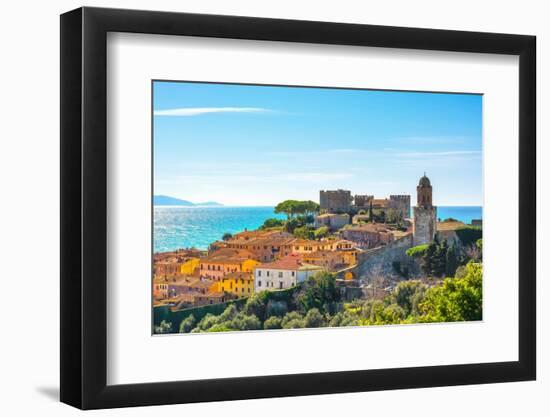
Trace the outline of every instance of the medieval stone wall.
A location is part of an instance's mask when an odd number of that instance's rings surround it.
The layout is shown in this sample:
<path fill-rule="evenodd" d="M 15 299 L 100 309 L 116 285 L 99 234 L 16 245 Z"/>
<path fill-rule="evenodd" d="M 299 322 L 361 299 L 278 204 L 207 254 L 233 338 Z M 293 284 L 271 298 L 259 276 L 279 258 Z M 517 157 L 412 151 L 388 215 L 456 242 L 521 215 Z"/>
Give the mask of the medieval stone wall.
<path fill-rule="evenodd" d="M 365 251 L 358 254 L 358 263 L 356 272 L 359 279 L 364 279 L 370 277 L 374 274 L 394 276 L 392 275 L 397 275 L 393 267 L 394 262 L 399 262 L 401 268 L 407 268 L 412 276 L 419 272 L 419 267 L 416 260 L 406 255 L 406 251 L 413 246 L 413 235 L 409 234 L 384 246 Z"/>
<path fill-rule="evenodd" d="M 400 211 L 403 219 L 410 218 L 411 200 L 410 195 L 390 195 L 390 207 Z"/>
<path fill-rule="evenodd" d="M 340 212 L 345 213 L 350 211 L 352 199 L 350 191 L 346 190 L 320 190 L 320 209 L 326 211 L 330 213 L 338 213 Z"/>

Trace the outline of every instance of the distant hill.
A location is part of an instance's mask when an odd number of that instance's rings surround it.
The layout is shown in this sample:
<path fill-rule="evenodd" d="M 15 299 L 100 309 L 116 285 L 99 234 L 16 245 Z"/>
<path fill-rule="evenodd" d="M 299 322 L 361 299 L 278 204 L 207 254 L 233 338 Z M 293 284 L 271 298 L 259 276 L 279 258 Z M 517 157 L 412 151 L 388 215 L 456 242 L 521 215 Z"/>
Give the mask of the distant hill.
<path fill-rule="evenodd" d="M 190 206 L 188 207 L 195 206 L 223 206 L 222 204 L 212 201 L 200 203 L 194 203 L 190 201 L 163 195 L 154 195 L 153 198 L 153 205 L 158 206 Z"/>

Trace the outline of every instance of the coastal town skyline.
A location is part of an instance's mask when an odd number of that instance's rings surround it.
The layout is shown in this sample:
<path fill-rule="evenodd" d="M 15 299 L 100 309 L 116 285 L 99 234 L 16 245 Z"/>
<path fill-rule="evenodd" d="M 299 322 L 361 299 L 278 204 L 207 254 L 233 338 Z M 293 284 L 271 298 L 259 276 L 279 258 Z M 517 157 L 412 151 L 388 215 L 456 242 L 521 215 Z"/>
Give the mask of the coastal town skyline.
<path fill-rule="evenodd" d="M 482 206 L 482 95 L 444 94 L 365 90 L 303 88 L 174 82 L 154 82 L 154 193 L 196 202 L 215 201 L 226 206 L 272 206 L 283 200 L 296 198 L 317 201 L 321 189 L 346 189 L 358 194 L 371 194 L 382 197 L 392 194 L 415 195 L 415 179 L 426 172 L 440 191 L 434 198 L 434 204 L 445 206 Z"/>

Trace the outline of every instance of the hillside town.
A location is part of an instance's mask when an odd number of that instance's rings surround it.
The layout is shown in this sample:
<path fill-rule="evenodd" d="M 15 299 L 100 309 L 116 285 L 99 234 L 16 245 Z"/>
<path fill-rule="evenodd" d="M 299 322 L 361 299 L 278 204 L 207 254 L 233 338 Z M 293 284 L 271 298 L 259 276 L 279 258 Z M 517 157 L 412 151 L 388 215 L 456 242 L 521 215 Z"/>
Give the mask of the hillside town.
<path fill-rule="evenodd" d="M 424 175 L 419 181 L 417 188 L 417 201 L 411 212 L 411 195 L 391 195 L 387 198 L 376 198 L 371 195 L 352 195 L 349 190 L 320 190 L 319 204 L 289 200 L 277 206 L 275 210 L 287 214 L 287 220 L 269 219 L 258 230 L 246 230 L 232 235 L 228 233 L 221 240 L 212 242 L 207 250 L 184 248 L 175 251 L 153 254 L 153 306 L 178 311 L 223 303 L 249 297 L 263 291 L 283 291 L 299 285 L 320 272 L 326 272 L 335 277 L 336 286 L 344 300 L 382 298 L 389 294 L 398 282 L 411 278 L 420 279 L 430 285 L 434 285 L 433 279 L 422 272 L 422 265 L 410 249 L 425 247 L 432 242 L 445 242 L 446 247 L 460 247 L 461 241 L 458 231 L 471 227 L 481 229 L 481 219 L 472 221 L 471 226 L 453 219 L 437 219 L 437 206 L 432 205 L 432 188 L 430 180 Z"/>

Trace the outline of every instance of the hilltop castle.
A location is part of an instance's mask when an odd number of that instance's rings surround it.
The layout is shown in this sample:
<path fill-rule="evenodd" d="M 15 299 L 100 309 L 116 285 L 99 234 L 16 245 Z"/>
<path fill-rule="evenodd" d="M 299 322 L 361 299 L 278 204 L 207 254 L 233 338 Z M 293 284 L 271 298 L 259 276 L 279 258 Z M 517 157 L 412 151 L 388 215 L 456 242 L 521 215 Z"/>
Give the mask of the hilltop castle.
<path fill-rule="evenodd" d="M 371 207 L 380 213 L 382 211 L 386 213 L 390 210 L 394 210 L 400 212 L 403 219 L 410 219 L 411 209 L 411 195 L 390 195 L 389 198 L 378 199 L 371 195 L 357 195 L 353 196 L 349 190 L 337 189 L 339 190 L 320 190 L 320 207 L 322 211 L 326 212 L 325 216 L 340 214 L 343 215 L 348 214 L 352 216 L 362 210 L 369 210 Z M 413 210 L 413 220 L 412 218 L 414 244 L 417 245 L 428 243 L 434 240 L 437 229 L 437 207 L 433 206 L 432 201 L 432 187 L 429 178 L 425 175 L 420 178 L 417 188 L 417 203 Z M 341 223 L 339 227 L 344 226 Z"/>
<path fill-rule="evenodd" d="M 320 209 L 328 213 L 345 213 L 353 215 L 357 213 L 361 210 L 367 210 L 371 207 L 379 212 L 386 212 L 390 210 L 394 210 L 400 212 L 403 219 L 410 217 L 410 195 L 390 195 L 389 198 L 378 199 L 371 195 L 356 195 L 352 197 L 351 192 L 348 190 L 337 189 L 339 190 L 320 190 Z"/>

